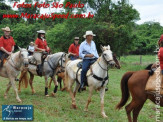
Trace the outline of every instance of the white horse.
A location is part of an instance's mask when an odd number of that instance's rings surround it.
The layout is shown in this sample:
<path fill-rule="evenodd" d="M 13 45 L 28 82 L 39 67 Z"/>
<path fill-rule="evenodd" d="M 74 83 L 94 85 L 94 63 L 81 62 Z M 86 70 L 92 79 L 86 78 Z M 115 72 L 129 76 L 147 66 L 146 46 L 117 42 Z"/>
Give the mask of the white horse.
<path fill-rule="evenodd" d="M 89 89 L 89 95 L 87 103 L 85 107 L 85 111 L 88 111 L 88 106 L 91 101 L 92 93 L 93 90 L 100 90 L 101 104 L 101 115 L 105 118 L 107 117 L 104 111 L 104 102 L 105 88 L 108 82 L 108 64 L 113 65 L 116 63 L 113 61 L 112 50 L 111 52 L 110 47 L 109 45 L 106 47 L 101 46 L 102 52 L 103 52 L 102 54 L 94 64 L 92 65 L 90 69 L 87 73 L 87 78 Z M 65 72 L 65 77 L 67 89 L 68 93 L 69 92 L 72 99 L 72 107 L 75 108 L 76 108 L 76 104 L 75 97 L 77 90 L 79 89 L 81 80 L 80 81 L 81 74 L 79 69 L 79 73 L 80 74 L 76 75 L 77 68 L 78 70 L 77 65 L 81 60 L 80 59 L 78 60 L 72 61 L 68 61 L 66 65 Z M 72 94 L 72 86 L 75 81 L 76 79 L 76 85 L 74 89 L 74 91 Z"/>
<path fill-rule="evenodd" d="M 7 95 L 10 88 L 12 86 L 16 94 L 16 100 L 19 102 L 21 102 L 21 99 L 19 98 L 18 91 L 15 84 L 15 80 L 20 72 L 21 71 L 25 68 L 29 67 L 28 66 L 28 51 L 25 49 L 23 49 L 19 48 L 19 51 L 15 53 L 11 54 L 9 58 L 3 66 L 4 67 L 0 68 L 0 76 L 7 78 L 9 78 L 9 81 L 8 86 L 4 95 L 4 98 L 7 99 Z"/>

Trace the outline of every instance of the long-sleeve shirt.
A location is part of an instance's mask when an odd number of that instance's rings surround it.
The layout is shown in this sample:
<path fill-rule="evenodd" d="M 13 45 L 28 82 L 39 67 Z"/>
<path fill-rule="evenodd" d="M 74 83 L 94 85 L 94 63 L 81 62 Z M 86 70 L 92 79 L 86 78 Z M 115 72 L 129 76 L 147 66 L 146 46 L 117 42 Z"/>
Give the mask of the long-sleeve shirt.
<path fill-rule="evenodd" d="M 160 63 L 161 70 L 163 70 L 163 47 L 160 47 L 158 54 L 158 56 Z"/>
<path fill-rule="evenodd" d="M 79 49 L 79 57 L 81 57 L 83 59 L 89 59 L 98 58 L 99 56 L 97 52 L 96 46 L 93 40 L 92 40 L 90 45 L 88 44 L 86 40 L 82 42 Z M 86 54 L 92 54 L 95 56 L 91 58 L 89 57 L 85 57 Z"/>

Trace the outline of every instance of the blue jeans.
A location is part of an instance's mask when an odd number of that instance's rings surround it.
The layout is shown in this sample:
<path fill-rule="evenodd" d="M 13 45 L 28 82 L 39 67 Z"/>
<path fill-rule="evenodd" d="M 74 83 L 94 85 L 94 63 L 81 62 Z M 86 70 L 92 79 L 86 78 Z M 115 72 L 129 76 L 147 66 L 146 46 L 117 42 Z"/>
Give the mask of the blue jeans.
<path fill-rule="evenodd" d="M 163 75 L 163 70 L 161 70 L 161 74 Z"/>
<path fill-rule="evenodd" d="M 81 86 L 85 85 L 83 84 L 85 83 L 86 84 L 87 79 L 86 74 L 89 69 L 91 64 L 92 64 L 98 59 L 94 58 L 96 59 L 83 59 L 82 65 L 81 78 Z"/>
<path fill-rule="evenodd" d="M 72 56 L 70 56 L 70 60 L 74 60 L 78 59 L 78 57 Z"/>

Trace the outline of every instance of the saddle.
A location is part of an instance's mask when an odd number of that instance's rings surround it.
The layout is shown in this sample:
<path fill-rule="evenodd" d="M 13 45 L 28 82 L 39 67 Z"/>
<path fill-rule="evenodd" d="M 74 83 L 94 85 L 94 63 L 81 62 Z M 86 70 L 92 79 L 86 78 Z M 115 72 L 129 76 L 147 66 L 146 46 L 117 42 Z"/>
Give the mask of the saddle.
<path fill-rule="evenodd" d="M 38 75 L 42 77 L 43 73 L 43 69 L 44 63 L 45 60 L 48 55 L 48 53 L 46 52 L 42 52 L 41 60 L 41 64 L 37 64 L 37 61 L 35 60 L 30 60 L 29 63 L 33 65 L 37 66 L 36 71 Z"/>
<path fill-rule="evenodd" d="M 159 85 L 160 87 L 160 94 L 163 95 L 163 77 L 162 79 L 163 75 L 162 77 L 160 70 L 160 67 L 155 70 L 153 75 L 149 77 L 148 81 L 147 82 L 145 90 L 148 92 L 155 92 L 156 94 L 156 90 Z"/>

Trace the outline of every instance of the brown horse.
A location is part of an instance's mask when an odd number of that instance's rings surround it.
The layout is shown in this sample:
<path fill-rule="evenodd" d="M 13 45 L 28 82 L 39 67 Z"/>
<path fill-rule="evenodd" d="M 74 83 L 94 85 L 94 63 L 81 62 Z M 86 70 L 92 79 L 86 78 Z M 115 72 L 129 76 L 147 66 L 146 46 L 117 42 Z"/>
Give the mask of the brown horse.
<path fill-rule="evenodd" d="M 131 92 L 132 97 L 132 101 L 125 107 L 129 122 L 132 122 L 131 113 L 132 111 L 133 113 L 133 122 L 137 122 L 137 118 L 139 114 L 139 113 L 147 99 L 150 99 L 154 104 L 157 101 L 156 96 L 154 94 L 150 94 L 145 91 L 145 87 L 149 77 L 150 77 L 149 70 L 143 70 L 139 71 L 133 72 L 128 72 L 124 74 L 121 80 L 121 88 L 122 96 L 121 100 L 116 107 L 116 109 L 121 109 L 126 103 L 127 102 Z M 163 99 L 161 96 L 160 101 L 160 106 L 163 106 Z M 130 94 L 129 92 L 130 90 Z"/>

